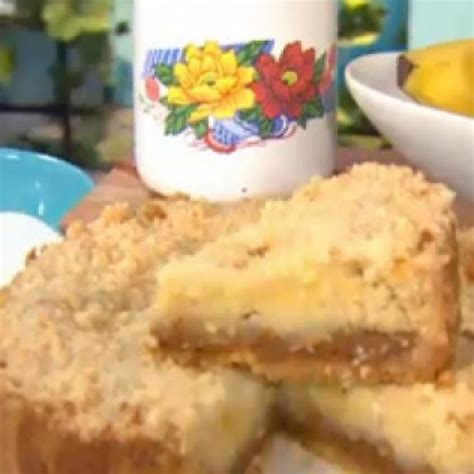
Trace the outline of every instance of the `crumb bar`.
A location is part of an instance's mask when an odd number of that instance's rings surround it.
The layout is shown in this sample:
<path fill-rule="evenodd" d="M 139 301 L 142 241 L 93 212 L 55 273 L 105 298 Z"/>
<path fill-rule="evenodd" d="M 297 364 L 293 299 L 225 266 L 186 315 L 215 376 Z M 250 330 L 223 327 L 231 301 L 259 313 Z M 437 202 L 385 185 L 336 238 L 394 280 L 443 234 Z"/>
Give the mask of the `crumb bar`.
<path fill-rule="evenodd" d="M 321 381 L 410 382 L 433 379 L 451 364 L 458 325 L 458 285 L 455 219 L 452 210 L 452 193 L 443 186 L 427 182 L 421 175 L 403 167 L 364 164 L 343 175 L 326 180 L 316 180 L 297 192 L 288 202 L 267 202 L 258 222 L 215 240 L 193 255 L 172 259 L 160 270 L 154 333 L 159 345 L 158 357 L 165 355 L 190 364 L 222 363 L 244 365 L 272 380 Z"/>
<path fill-rule="evenodd" d="M 463 336 L 459 338 L 455 372 L 453 378 L 436 385 L 428 383 L 405 386 L 390 385 L 373 387 L 359 386 L 348 388 L 318 385 L 305 386 L 287 385 L 281 392 L 280 402 L 290 426 L 308 445 L 323 440 L 343 450 L 352 461 L 372 467 L 368 472 L 388 472 L 395 474 L 471 474 L 474 470 L 474 347 L 474 339 Z"/>
<path fill-rule="evenodd" d="M 149 203 L 133 211 L 124 204 L 106 209 L 99 220 L 88 226 L 78 223 L 71 227 L 64 242 L 49 246 L 30 260 L 25 271 L 7 288 L 0 292 L 0 463 L 2 474 L 212 474 L 241 474 L 248 459 L 264 438 L 271 420 L 273 390 L 250 375 L 227 369 L 199 370 L 183 368 L 169 361 L 156 364 L 149 352 L 152 315 L 151 307 L 155 296 L 157 270 L 170 256 L 194 251 L 205 242 L 258 218 L 260 204 L 254 201 L 227 208 L 179 200 Z"/>

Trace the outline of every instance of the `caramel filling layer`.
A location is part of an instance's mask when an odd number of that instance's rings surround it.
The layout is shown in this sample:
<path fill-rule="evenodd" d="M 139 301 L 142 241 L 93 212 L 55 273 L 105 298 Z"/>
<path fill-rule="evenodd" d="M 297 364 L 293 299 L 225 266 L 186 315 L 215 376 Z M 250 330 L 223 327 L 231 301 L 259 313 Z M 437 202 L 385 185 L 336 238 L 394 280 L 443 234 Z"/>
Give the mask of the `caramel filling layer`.
<path fill-rule="evenodd" d="M 255 331 L 244 334 L 228 335 L 211 334 L 201 326 L 185 327 L 177 323 L 165 332 L 161 331 L 156 335 L 157 344 L 156 355 L 160 358 L 164 355 L 170 355 L 181 363 L 192 365 L 204 365 L 217 362 L 235 365 L 250 366 L 256 373 L 265 375 L 272 380 L 288 380 L 304 382 L 321 382 L 335 380 L 363 380 L 369 382 L 389 382 L 395 378 L 401 383 L 409 383 L 422 380 L 433 380 L 446 365 L 446 360 L 449 354 L 440 350 L 433 356 L 433 348 L 428 346 L 417 334 L 402 332 L 388 335 L 384 333 L 360 330 L 349 333 L 336 333 L 329 339 L 296 344 L 292 343 L 269 331 Z M 423 363 L 425 352 L 429 352 L 433 362 L 428 366 Z"/>

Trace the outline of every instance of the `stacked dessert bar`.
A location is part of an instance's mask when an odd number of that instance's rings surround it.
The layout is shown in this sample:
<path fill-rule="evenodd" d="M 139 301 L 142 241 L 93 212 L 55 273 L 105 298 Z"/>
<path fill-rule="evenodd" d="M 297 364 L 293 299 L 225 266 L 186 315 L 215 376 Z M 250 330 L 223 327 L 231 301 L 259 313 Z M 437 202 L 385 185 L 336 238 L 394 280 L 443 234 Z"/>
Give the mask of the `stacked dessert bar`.
<path fill-rule="evenodd" d="M 171 260 L 160 270 L 155 335 L 160 345 L 159 353 L 190 364 L 242 366 L 267 379 L 280 382 L 279 405 L 286 426 L 308 443 L 323 439 L 360 461 L 361 473 L 371 466 L 380 473 L 409 473 L 468 474 L 474 472 L 474 342 L 459 334 L 458 274 L 455 219 L 451 210 L 452 194 L 442 186 L 429 183 L 406 168 L 364 165 L 354 169 L 349 174 L 324 181 L 315 181 L 299 191 L 287 202 L 268 202 L 257 222 L 216 240 L 192 255 Z M 461 275 L 464 289 L 461 302 L 468 308 L 471 300 L 469 278 L 473 279 L 468 233 L 460 236 L 464 263 Z M 466 309 L 465 327 L 471 325 L 472 309 Z"/>
<path fill-rule="evenodd" d="M 404 383 L 434 379 L 452 363 L 458 324 L 458 290 L 455 221 L 451 208 L 452 194 L 441 186 L 430 184 L 406 168 L 366 165 L 354 169 L 351 173 L 324 181 L 315 181 L 296 193 L 288 202 L 268 202 L 257 222 L 208 244 L 195 254 L 170 261 L 160 270 L 155 332 L 166 353 L 183 353 L 185 359 L 194 358 L 198 362 L 211 359 L 248 366 L 256 373 L 272 380 L 308 382 L 389 382 Z"/>
<path fill-rule="evenodd" d="M 178 199 L 152 202 L 134 210 L 123 204 L 108 208 L 95 223 L 72 225 L 64 242 L 52 245 L 32 257 L 23 273 L 0 294 L 0 474 L 242 474 L 258 465 L 254 459 L 276 429 L 283 429 L 317 453 L 335 452 L 342 465 L 366 474 L 469 474 L 474 473 L 474 344 L 468 333 L 473 330 L 474 232 L 457 232 L 450 191 L 405 168 L 365 164 L 330 180 L 314 180 L 287 200 L 249 201 L 224 206 Z"/>

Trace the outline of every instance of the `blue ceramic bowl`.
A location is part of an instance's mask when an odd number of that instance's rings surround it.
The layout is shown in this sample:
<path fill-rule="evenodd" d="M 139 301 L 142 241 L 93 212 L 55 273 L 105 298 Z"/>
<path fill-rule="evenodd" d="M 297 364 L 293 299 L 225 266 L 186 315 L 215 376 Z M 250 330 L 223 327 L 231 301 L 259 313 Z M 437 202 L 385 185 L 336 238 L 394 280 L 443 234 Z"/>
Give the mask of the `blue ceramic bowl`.
<path fill-rule="evenodd" d="M 93 189 L 93 181 L 81 170 L 63 161 L 41 154 L 4 148 L 0 148 L 0 211 L 9 211 L 22 212 L 36 217 L 58 230 L 63 216 L 87 194 Z"/>

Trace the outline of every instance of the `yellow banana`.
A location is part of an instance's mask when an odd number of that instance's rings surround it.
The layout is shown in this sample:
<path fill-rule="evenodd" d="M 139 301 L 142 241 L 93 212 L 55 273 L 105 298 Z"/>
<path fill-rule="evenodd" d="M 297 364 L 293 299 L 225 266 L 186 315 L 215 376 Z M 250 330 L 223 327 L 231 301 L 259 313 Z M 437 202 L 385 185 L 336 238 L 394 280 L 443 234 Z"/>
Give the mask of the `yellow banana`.
<path fill-rule="evenodd" d="M 399 85 L 407 94 L 420 103 L 453 112 L 474 117 L 474 39 L 469 39 L 440 44 L 402 54 L 399 59 Z"/>

